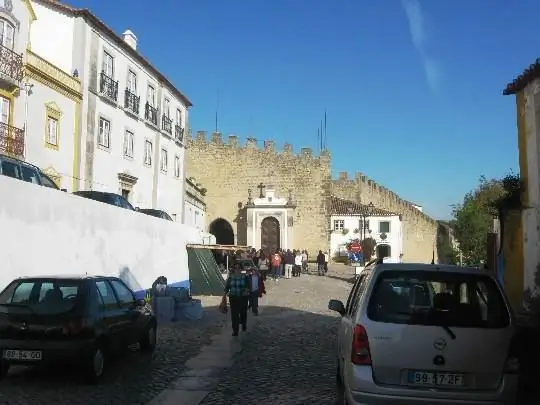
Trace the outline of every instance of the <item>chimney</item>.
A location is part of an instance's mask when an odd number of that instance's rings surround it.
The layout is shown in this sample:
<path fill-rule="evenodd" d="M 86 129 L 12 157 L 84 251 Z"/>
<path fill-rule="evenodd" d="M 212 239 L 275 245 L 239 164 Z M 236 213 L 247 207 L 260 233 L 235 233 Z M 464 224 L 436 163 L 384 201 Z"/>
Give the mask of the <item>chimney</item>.
<path fill-rule="evenodd" d="M 135 50 L 136 50 L 137 46 L 137 38 L 134 33 L 130 30 L 128 28 L 122 35 L 122 39 L 131 47 Z"/>

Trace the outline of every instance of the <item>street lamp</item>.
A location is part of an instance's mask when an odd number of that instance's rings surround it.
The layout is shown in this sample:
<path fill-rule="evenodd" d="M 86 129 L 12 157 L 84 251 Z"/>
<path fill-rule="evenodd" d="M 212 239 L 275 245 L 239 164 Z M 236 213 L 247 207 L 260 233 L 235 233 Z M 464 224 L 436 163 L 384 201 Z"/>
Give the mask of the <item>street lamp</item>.
<path fill-rule="evenodd" d="M 371 201 L 366 207 L 366 208 L 363 213 L 363 224 L 362 229 L 363 227 L 362 235 L 362 239 L 365 239 L 366 237 L 366 228 L 368 228 L 366 224 L 366 218 L 369 218 L 373 213 L 375 208 L 373 203 Z"/>

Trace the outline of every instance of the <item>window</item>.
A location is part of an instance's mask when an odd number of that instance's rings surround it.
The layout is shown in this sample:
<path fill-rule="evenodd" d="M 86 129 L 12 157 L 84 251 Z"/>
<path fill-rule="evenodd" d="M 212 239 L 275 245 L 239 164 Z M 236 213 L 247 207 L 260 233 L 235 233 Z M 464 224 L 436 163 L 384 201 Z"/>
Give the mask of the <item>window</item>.
<path fill-rule="evenodd" d="M 481 274 L 475 274 L 409 270 L 405 272 L 398 270 L 389 270 L 381 273 L 371 296 L 368 308 L 368 317 L 375 322 L 401 324 L 469 328 L 506 328 L 510 322 L 509 313 L 500 290 L 496 283 L 491 277 Z"/>
<path fill-rule="evenodd" d="M 52 117 L 48 116 L 47 119 L 47 135 L 46 142 L 51 145 L 58 146 L 58 120 Z"/>
<path fill-rule="evenodd" d="M 106 148 L 110 148 L 110 121 L 107 120 L 101 117 L 99 118 L 98 139 L 98 144 Z"/>
<path fill-rule="evenodd" d="M 344 229 L 344 220 L 334 220 L 333 229 L 336 231 L 340 231 Z"/>
<path fill-rule="evenodd" d="M 60 185 L 55 182 L 48 176 L 43 173 L 42 172 L 40 177 L 41 181 L 41 185 L 45 187 L 56 189 L 59 187 L 59 186 Z"/>
<path fill-rule="evenodd" d="M 22 164 L 21 165 L 20 167 L 21 171 L 21 176 L 24 181 L 34 184 L 40 184 L 40 178 L 38 173 L 36 169 L 33 167 Z"/>
<path fill-rule="evenodd" d="M 129 200 L 130 191 L 126 189 L 122 189 L 121 192 L 122 197 L 127 200 Z"/>
<path fill-rule="evenodd" d="M 382 221 L 380 222 L 379 223 L 379 233 L 389 233 L 390 231 L 390 222 L 388 221 Z"/>
<path fill-rule="evenodd" d="M 137 94 L 137 79 L 136 75 L 133 71 L 129 70 L 128 72 L 127 81 L 127 88 L 129 92 L 133 94 Z"/>
<path fill-rule="evenodd" d="M 13 50 L 14 46 L 14 34 L 15 30 L 13 26 L 8 22 L 4 20 L 0 20 L 0 44 L 5 47 L 11 50 Z"/>
<path fill-rule="evenodd" d="M 133 158 L 134 154 L 134 133 L 128 130 L 126 130 L 124 138 L 124 156 L 126 157 Z"/>
<path fill-rule="evenodd" d="M 163 148 L 162 150 L 161 148 L 161 158 L 160 167 L 161 171 L 166 172 L 168 167 L 168 154 L 167 150 Z"/>
<path fill-rule="evenodd" d="M 357 289 L 354 292 L 354 294 L 348 303 L 348 309 L 347 314 L 353 317 L 356 312 L 364 291 L 365 291 L 368 281 L 368 274 L 362 274 L 358 283 Z"/>
<path fill-rule="evenodd" d="M 167 117 L 168 119 L 170 116 L 170 100 L 167 98 L 165 98 L 164 101 L 163 111 L 163 115 Z"/>
<path fill-rule="evenodd" d="M 152 107 L 155 107 L 156 101 L 156 95 L 154 86 L 148 85 L 147 96 L 147 100 L 148 104 Z"/>
<path fill-rule="evenodd" d="M 174 167 L 174 176 L 177 178 L 181 177 L 180 176 L 181 169 L 180 166 L 180 158 L 179 156 L 175 156 Z"/>
<path fill-rule="evenodd" d="M 144 150 L 144 164 L 150 166 L 152 163 L 152 149 L 153 149 L 151 141 L 147 140 L 145 141 Z"/>
<path fill-rule="evenodd" d="M 96 282 L 96 286 L 105 306 L 117 306 L 118 302 L 114 294 L 114 292 L 110 284 L 107 280 L 101 280 Z"/>
<path fill-rule="evenodd" d="M 103 73 L 110 78 L 114 78 L 114 58 L 108 52 L 104 51 L 103 55 L 102 68 Z"/>
<path fill-rule="evenodd" d="M 367 232 L 370 228 L 369 220 L 368 219 L 364 220 L 365 219 L 360 219 L 358 228 L 361 234 L 363 229 L 365 231 Z"/>
<path fill-rule="evenodd" d="M 176 125 L 180 127 L 182 127 L 182 111 L 179 109 L 177 109 L 176 112 Z"/>
<path fill-rule="evenodd" d="M 20 179 L 20 171 L 19 166 L 9 161 L 1 161 L 2 175 L 18 179 Z"/>
<path fill-rule="evenodd" d="M 125 284 L 117 280 L 112 280 L 111 283 L 121 305 L 132 304 L 135 300 L 133 293 L 129 289 Z"/>
<path fill-rule="evenodd" d="M 8 98 L 0 96 L 0 123 L 9 124 L 10 114 L 10 101 Z"/>

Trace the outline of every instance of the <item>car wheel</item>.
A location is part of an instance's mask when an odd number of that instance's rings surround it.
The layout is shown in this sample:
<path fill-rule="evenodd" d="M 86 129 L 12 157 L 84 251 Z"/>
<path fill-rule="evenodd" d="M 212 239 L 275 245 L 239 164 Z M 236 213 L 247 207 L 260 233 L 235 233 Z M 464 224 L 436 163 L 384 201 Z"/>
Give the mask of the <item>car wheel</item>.
<path fill-rule="evenodd" d="M 10 365 L 4 362 L 0 362 L 0 380 L 6 377 L 9 371 Z"/>
<path fill-rule="evenodd" d="M 139 342 L 140 346 L 142 352 L 153 352 L 156 346 L 157 336 L 157 330 L 155 324 L 151 324 L 146 330 L 143 336 Z"/>
<path fill-rule="evenodd" d="M 107 362 L 105 350 L 103 344 L 96 344 L 88 361 L 85 372 L 88 382 L 93 383 L 97 383 L 103 377 L 105 370 Z"/>

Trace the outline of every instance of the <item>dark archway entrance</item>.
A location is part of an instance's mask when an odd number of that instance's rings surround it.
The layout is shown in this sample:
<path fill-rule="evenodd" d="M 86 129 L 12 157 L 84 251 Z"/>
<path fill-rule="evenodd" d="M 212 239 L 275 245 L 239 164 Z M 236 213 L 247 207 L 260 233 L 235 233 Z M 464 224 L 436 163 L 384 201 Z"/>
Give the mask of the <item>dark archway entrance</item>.
<path fill-rule="evenodd" d="M 280 223 L 276 218 L 272 217 L 267 217 L 262 220 L 261 227 L 261 247 L 267 255 L 274 252 L 280 248 Z"/>
<path fill-rule="evenodd" d="M 235 245 L 234 236 L 234 232 L 232 227 L 229 222 L 222 218 L 218 218 L 211 223 L 209 227 L 209 233 L 213 234 L 216 238 L 216 244 L 227 245 Z"/>
<path fill-rule="evenodd" d="M 376 246 L 376 254 L 377 258 L 382 258 L 391 257 L 391 246 L 387 244 L 381 244 Z"/>

